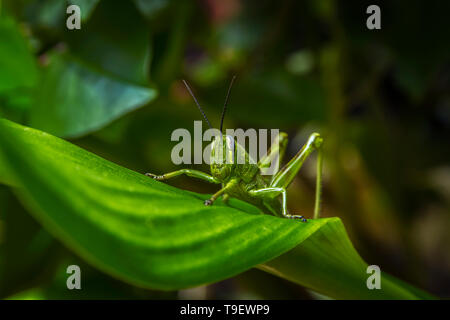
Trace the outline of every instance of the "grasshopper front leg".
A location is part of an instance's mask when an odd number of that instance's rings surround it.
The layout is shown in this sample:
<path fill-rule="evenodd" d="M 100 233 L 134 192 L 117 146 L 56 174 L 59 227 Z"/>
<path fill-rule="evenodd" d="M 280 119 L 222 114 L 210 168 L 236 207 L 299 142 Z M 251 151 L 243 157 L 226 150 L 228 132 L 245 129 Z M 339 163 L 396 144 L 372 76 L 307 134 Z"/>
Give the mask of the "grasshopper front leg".
<path fill-rule="evenodd" d="M 314 219 L 319 218 L 320 210 L 321 184 L 323 155 L 322 148 L 323 140 L 318 133 L 312 133 L 304 147 L 298 152 L 296 156 L 287 163 L 273 178 L 269 187 L 286 189 L 293 180 L 307 158 L 314 150 L 318 150 L 317 166 L 316 185 L 315 200 Z"/>
<path fill-rule="evenodd" d="M 147 173 L 144 175 L 151 177 L 156 180 L 160 181 L 170 179 L 181 175 L 185 175 L 196 178 L 200 179 L 207 182 L 216 184 L 220 184 L 221 182 L 212 176 L 203 172 L 197 170 L 187 169 L 182 169 L 180 170 L 168 173 L 161 175 L 157 175 L 149 173 Z"/>
<path fill-rule="evenodd" d="M 144 174 L 156 180 L 160 181 L 170 179 L 181 175 L 185 175 L 203 180 L 211 183 L 218 184 L 222 183 L 214 177 L 201 171 L 189 169 L 182 169 L 180 170 L 161 175 L 157 175 L 149 173 Z M 226 196 L 225 191 L 235 183 L 232 181 L 217 192 L 211 196 L 211 198 L 204 201 L 204 204 L 207 206 L 212 205 L 219 196 L 224 195 L 224 198 L 225 201 L 227 201 L 229 197 L 225 197 Z"/>
<path fill-rule="evenodd" d="M 204 204 L 207 206 L 212 205 L 215 201 L 215 200 L 221 196 L 225 197 L 224 198 L 224 201 L 228 201 L 228 197 L 229 197 L 226 193 L 229 189 L 233 187 L 238 183 L 239 183 L 239 180 L 234 180 L 229 181 L 226 185 L 210 197 L 210 199 L 206 200 L 205 200 Z"/>

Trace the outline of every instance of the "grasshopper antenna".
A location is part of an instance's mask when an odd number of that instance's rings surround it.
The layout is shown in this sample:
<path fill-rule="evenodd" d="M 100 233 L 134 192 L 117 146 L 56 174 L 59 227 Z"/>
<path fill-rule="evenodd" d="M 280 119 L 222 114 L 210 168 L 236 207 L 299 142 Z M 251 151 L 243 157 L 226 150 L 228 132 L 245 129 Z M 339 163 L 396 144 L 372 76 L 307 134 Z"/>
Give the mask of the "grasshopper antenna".
<path fill-rule="evenodd" d="M 196 104 L 203 116 L 209 127 L 210 128 L 212 129 L 212 127 L 206 115 L 201 107 L 198 102 L 191 89 L 185 80 L 184 79 L 182 80 L 188 91 L 194 100 Z"/>
<path fill-rule="evenodd" d="M 226 97 L 222 113 L 221 117 L 220 128 L 220 132 L 222 132 L 223 124 L 224 119 L 228 102 L 231 90 L 232 87 L 236 77 L 236 75 L 234 75 L 230 83 Z"/>

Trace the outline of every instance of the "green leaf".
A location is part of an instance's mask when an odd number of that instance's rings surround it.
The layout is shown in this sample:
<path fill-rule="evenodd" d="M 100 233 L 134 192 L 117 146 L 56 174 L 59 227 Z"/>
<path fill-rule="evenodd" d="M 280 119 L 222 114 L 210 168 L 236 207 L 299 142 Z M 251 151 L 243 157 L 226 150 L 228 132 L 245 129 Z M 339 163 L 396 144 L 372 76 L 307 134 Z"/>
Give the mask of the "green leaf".
<path fill-rule="evenodd" d="M 105 125 L 124 114 L 148 103 L 156 97 L 156 90 L 149 87 L 139 86 L 111 77 L 106 76 L 99 71 L 66 54 L 67 55 L 53 55 L 50 65 L 43 77 L 42 82 L 38 91 L 34 107 L 30 112 L 30 124 L 34 127 L 45 130 L 55 135 L 67 137 L 74 137 L 89 133 Z"/>
<path fill-rule="evenodd" d="M 170 0 L 155 0 L 151 1 L 143 0 L 134 0 L 135 3 L 137 7 L 142 14 L 149 19 L 151 19 L 155 17 L 156 16 L 168 6 L 170 2 Z"/>
<path fill-rule="evenodd" d="M 24 4 L 24 10 L 22 13 L 27 22 L 30 23 L 33 28 L 40 28 L 52 31 L 58 33 L 65 28 L 66 10 L 67 6 L 66 1 L 56 0 L 32 0 L 25 4 Z"/>
<path fill-rule="evenodd" d="M 330 297 L 342 299 L 428 299 L 433 297 L 385 273 L 381 274 L 381 290 L 367 288 L 367 280 L 372 273 L 367 273 L 367 265 L 357 253 L 347 235 L 341 220 L 332 219 L 294 249 L 272 261 L 258 267 L 263 270 L 297 283 Z"/>
<path fill-rule="evenodd" d="M 18 185 L 14 182 L 14 178 L 11 175 L 9 170 L 7 170 L 6 165 L 6 163 L 3 163 L 3 160 L 1 156 L 0 159 L 0 183 L 10 186 L 16 186 Z"/>
<path fill-rule="evenodd" d="M 82 24 L 81 30 L 72 31 L 66 30 L 64 34 L 69 48 L 69 53 L 61 56 L 52 56 L 37 90 L 37 97 L 30 114 L 30 124 L 34 127 L 62 137 L 78 137 L 95 131 L 126 113 L 150 102 L 156 97 L 156 90 L 149 86 L 148 77 L 150 58 L 150 29 L 132 2 L 102 1 L 96 7 L 94 11 L 92 7 L 82 7 L 93 11 L 92 16 L 88 22 Z"/>
<path fill-rule="evenodd" d="M 61 251 L 52 237 L 33 219 L 29 215 L 23 207 L 18 202 L 9 189 L 4 186 L 0 186 L 0 299 L 11 294 L 31 287 L 41 282 L 51 274 L 54 268 L 52 265 Z"/>
<path fill-rule="evenodd" d="M 67 31 L 66 34 L 71 53 L 86 62 L 90 64 L 98 66 L 103 72 L 112 74 L 130 82 L 145 85 L 148 81 L 148 76 L 151 52 L 150 49 L 150 29 L 132 1 L 103 1 L 98 4 L 89 21 L 81 26 L 81 29 L 76 31 Z"/>
<path fill-rule="evenodd" d="M 180 190 L 114 164 L 65 141 L 40 131 L 18 125 L 6 120 L 0 120 L 0 157 L 19 186 L 17 193 L 24 203 L 45 228 L 91 264 L 108 273 L 132 284 L 159 289 L 179 289 L 222 280 L 265 262 L 261 268 L 308 286 L 316 291 L 337 298 L 399 298 L 403 299 L 429 297 L 425 294 L 384 276 L 382 280 L 382 290 L 363 290 L 367 276 L 363 274 L 367 266 L 355 251 L 339 218 L 311 220 L 306 223 L 260 214 L 256 208 L 240 201 L 232 201 L 232 207 L 219 204 L 207 208 L 203 204 L 204 196 Z M 284 253 L 279 259 L 268 262 Z"/>
<path fill-rule="evenodd" d="M 20 88 L 26 88 L 33 87 L 37 81 L 37 70 L 34 59 L 29 46 L 15 21 L 9 17 L 0 15 L 0 93 L 13 89 Z"/>
<path fill-rule="evenodd" d="M 71 4 L 76 5 L 80 7 L 82 21 L 85 21 L 89 19 L 92 13 L 98 4 L 100 0 L 69 0 L 68 3 Z"/>

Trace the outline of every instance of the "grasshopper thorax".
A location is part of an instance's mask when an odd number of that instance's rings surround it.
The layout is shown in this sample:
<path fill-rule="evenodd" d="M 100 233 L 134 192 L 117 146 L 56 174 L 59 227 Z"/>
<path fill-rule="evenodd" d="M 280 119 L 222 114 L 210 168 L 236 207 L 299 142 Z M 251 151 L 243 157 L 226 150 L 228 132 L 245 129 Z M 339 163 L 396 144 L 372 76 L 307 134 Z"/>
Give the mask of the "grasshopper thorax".
<path fill-rule="evenodd" d="M 225 182 L 229 180 L 233 173 L 235 165 L 235 142 L 233 137 L 229 135 L 219 135 L 214 138 L 212 143 L 210 164 L 211 168 L 211 174 L 220 181 Z"/>
<path fill-rule="evenodd" d="M 211 150 L 211 174 L 216 178 L 223 183 L 229 181 L 232 177 L 239 178 L 246 182 L 252 181 L 255 175 L 259 172 L 259 168 L 255 161 L 250 156 L 243 147 L 236 142 L 233 136 L 229 135 L 219 135 L 214 138 Z"/>

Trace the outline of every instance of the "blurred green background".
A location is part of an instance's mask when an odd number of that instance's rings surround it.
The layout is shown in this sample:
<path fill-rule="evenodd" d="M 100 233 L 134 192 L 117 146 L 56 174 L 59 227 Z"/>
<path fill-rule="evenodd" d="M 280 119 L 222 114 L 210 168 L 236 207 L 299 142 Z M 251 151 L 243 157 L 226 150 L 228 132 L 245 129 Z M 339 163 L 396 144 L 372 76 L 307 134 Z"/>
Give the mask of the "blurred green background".
<path fill-rule="evenodd" d="M 357 250 L 368 264 L 377 264 L 385 271 L 440 297 L 450 297 L 450 74 L 448 13 L 450 8 L 446 1 L 380 1 L 382 30 L 368 30 L 366 8 L 372 1 L 282 1 L 206 0 L 190 1 L 156 0 L 112 1 L 13 0 L 0 2 L 0 116 L 59 136 L 109 160 L 136 171 L 162 173 L 178 169 L 171 161 L 171 150 L 176 143 L 170 141 L 171 132 L 179 127 L 193 130 L 193 121 L 202 118 L 180 80 L 188 80 L 212 123 L 218 124 L 227 87 L 232 76 L 237 75 L 225 121 L 226 128 L 276 128 L 289 133 L 288 160 L 298 151 L 312 131 L 320 132 L 325 138 L 323 217 L 341 217 Z M 0 185 L 0 297 L 165 299 L 170 298 L 225 298 L 316 299 L 324 297 L 258 270 L 251 270 L 231 279 L 203 287 L 175 292 L 163 292 L 140 289 L 114 279 L 89 266 L 46 232 L 27 212 L 6 185 Z M 311 217 L 314 203 L 315 161 L 309 160 L 288 191 L 289 210 Z M 84 290 L 72 292 L 65 289 L 65 267 L 77 263 L 83 271 Z M 169 182 L 174 186 L 202 193 L 214 192 L 212 185 L 182 177 Z M 66 9 L 69 3 L 80 5 L 82 15 L 81 30 L 66 29 Z M 197 169 L 208 172 L 207 165 L 191 165 Z"/>

